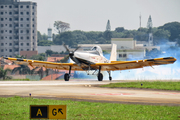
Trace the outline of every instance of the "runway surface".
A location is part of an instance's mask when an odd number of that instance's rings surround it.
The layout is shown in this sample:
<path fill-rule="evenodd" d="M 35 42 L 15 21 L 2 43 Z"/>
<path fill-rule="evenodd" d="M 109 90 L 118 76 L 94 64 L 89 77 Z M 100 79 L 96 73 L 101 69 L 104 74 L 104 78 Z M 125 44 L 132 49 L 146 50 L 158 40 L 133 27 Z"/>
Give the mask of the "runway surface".
<path fill-rule="evenodd" d="M 89 81 L 71 81 L 67 82 L 63 81 L 0 81 L 0 96 L 4 96 L 5 97 L 17 95 L 19 96 L 28 97 L 31 92 L 31 97 L 40 98 L 56 99 L 63 100 L 74 100 L 87 101 L 100 102 L 121 103 L 140 104 L 161 105 L 180 106 L 180 92 L 178 91 L 171 91 L 155 90 L 133 89 L 107 88 L 103 88 L 97 87 L 98 85 L 107 84 L 114 82 L 126 82 L 124 81 L 111 81 L 113 82 L 105 81 L 100 82 L 98 81 L 91 81 L 87 80 Z"/>

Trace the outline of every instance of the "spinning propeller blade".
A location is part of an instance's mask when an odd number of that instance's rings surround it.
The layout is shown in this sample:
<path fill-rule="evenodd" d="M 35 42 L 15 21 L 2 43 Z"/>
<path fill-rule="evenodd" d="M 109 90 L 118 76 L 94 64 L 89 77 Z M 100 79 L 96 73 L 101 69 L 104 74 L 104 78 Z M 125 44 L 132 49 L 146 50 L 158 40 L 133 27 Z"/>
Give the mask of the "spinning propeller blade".
<path fill-rule="evenodd" d="M 77 60 L 74 56 L 74 52 L 78 50 L 81 46 L 78 46 L 74 51 L 70 51 L 67 46 L 63 43 L 63 45 L 68 52 L 69 53 L 69 57 L 79 66 L 80 66 L 80 61 L 79 63 L 78 58 Z"/>

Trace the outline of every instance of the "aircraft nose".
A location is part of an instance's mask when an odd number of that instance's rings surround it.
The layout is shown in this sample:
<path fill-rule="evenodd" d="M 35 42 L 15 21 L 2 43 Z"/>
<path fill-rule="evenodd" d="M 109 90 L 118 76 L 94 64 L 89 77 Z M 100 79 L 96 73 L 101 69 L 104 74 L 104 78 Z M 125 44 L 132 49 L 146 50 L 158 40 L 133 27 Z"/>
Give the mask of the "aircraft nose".
<path fill-rule="evenodd" d="M 86 53 L 80 52 L 76 51 L 78 52 L 74 52 L 74 57 L 82 59 L 87 60 L 89 59 L 89 55 Z"/>
<path fill-rule="evenodd" d="M 70 56 L 74 56 L 74 52 L 70 52 L 69 55 Z"/>

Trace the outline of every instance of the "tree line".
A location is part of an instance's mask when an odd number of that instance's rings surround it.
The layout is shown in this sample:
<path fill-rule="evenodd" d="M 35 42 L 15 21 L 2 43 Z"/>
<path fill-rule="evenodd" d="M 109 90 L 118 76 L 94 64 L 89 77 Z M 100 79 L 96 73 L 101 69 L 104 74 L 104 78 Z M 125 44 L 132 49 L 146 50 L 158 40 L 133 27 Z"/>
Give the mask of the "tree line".
<path fill-rule="evenodd" d="M 38 30 L 38 46 L 43 46 L 58 45 L 62 45 L 63 42 L 71 47 L 76 47 L 78 43 L 79 44 L 107 44 L 111 43 L 111 38 L 134 38 L 134 40 L 141 41 L 148 41 L 149 33 L 149 29 L 147 28 L 140 28 L 136 30 L 128 30 L 123 27 L 118 27 L 113 31 L 105 30 L 107 31 L 91 31 L 87 32 L 79 30 L 70 31 L 66 31 L 70 28 L 70 24 L 66 23 L 63 24 L 63 28 L 62 29 L 58 28 L 61 26 L 56 21 L 54 24 L 55 29 L 56 27 L 57 33 L 58 34 L 53 34 L 53 41 L 48 41 L 48 36 L 45 34 L 41 34 Z M 180 45 L 180 23 L 178 22 L 170 22 L 172 23 L 167 23 L 162 26 L 150 28 L 153 30 L 151 30 L 153 34 L 153 44 L 156 45 L 166 44 L 167 41 L 173 42 L 177 41 L 178 45 Z M 68 28 L 64 28 L 65 25 Z"/>

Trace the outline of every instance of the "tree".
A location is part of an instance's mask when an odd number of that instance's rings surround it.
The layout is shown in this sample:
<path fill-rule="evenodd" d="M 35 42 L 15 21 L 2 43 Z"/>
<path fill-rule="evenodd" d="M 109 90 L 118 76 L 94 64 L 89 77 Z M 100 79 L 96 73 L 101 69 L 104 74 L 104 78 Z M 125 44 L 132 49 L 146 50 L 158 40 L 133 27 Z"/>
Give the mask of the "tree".
<path fill-rule="evenodd" d="M 179 39 L 180 31 L 180 23 L 178 22 L 170 22 L 172 23 L 167 23 L 162 26 L 158 27 L 158 29 L 162 29 L 167 30 L 171 33 L 170 34 L 169 40 L 174 41 Z"/>
<path fill-rule="evenodd" d="M 112 32 L 110 31 L 105 31 L 104 34 L 104 38 L 107 40 L 103 43 L 107 43 L 106 44 L 111 42 L 112 34 Z"/>
<path fill-rule="evenodd" d="M 55 21 L 54 26 L 60 35 L 63 31 L 64 32 L 70 28 L 70 24 L 68 23 L 67 23 L 60 21 Z"/>
<path fill-rule="evenodd" d="M 69 55 L 66 56 L 62 59 L 59 61 L 62 63 L 67 63 L 69 59 Z"/>
<path fill-rule="evenodd" d="M 166 44 L 164 43 L 168 42 L 168 39 L 170 35 L 170 32 L 168 30 L 158 29 L 153 35 L 153 39 L 154 37 L 153 41 L 155 45 L 162 44 Z"/>
<path fill-rule="evenodd" d="M 16 55 L 15 58 L 17 58 L 26 59 L 27 57 L 28 56 L 20 55 Z"/>
<path fill-rule="evenodd" d="M 0 67 L 0 78 L 3 78 L 3 80 L 8 79 L 8 78 L 11 79 L 11 77 L 7 76 L 7 72 L 10 71 L 11 73 L 11 69 L 8 69 L 8 68 L 4 70 L 4 69 Z"/>
<path fill-rule="evenodd" d="M 51 50 L 46 50 L 46 52 L 45 52 L 47 56 L 51 56 L 53 53 L 53 51 Z"/>
<path fill-rule="evenodd" d="M 37 55 L 33 55 L 30 59 L 32 59 L 42 61 L 46 60 L 45 59 L 45 54 L 41 54 Z M 41 67 L 38 71 L 37 73 L 40 75 L 41 79 L 43 78 L 43 68 Z M 36 69 L 38 68 L 37 66 Z"/>
<path fill-rule="evenodd" d="M 12 74 L 16 73 L 18 70 L 20 75 L 30 74 L 30 68 L 28 66 L 24 65 L 19 65 L 19 67 L 17 67 L 12 70 Z"/>
<path fill-rule="evenodd" d="M 38 46 L 49 46 L 54 45 L 53 41 L 45 40 L 40 40 L 42 41 L 38 42 Z"/>
<path fill-rule="evenodd" d="M 42 40 L 48 40 L 48 35 L 44 34 L 42 36 Z"/>
<path fill-rule="evenodd" d="M 125 30 L 124 27 L 118 27 L 114 30 L 117 32 L 123 32 Z"/>
<path fill-rule="evenodd" d="M 58 45 L 62 45 L 63 42 L 68 45 L 71 46 L 75 44 L 75 41 L 73 41 L 73 37 L 72 32 L 68 31 L 66 32 L 64 32 L 59 35 L 56 36 L 54 40 L 53 39 L 54 44 Z"/>
<path fill-rule="evenodd" d="M 42 38 L 40 31 L 37 31 L 37 42 L 39 42 L 43 39 Z"/>
<path fill-rule="evenodd" d="M 48 40 L 48 36 L 45 34 L 42 35 L 39 30 L 38 32 L 37 30 L 37 42 L 40 42 L 42 40 Z"/>
<path fill-rule="evenodd" d="M 108 20 L 106 27 L 106 31 L 111 31 L 110 21 Z"/>
<path fill-rule="evenodd" d="M 45 53 L 40 53 L 42 54 L 34 55 L 31 57 L 29 58 L 35 60 L 40 60 L 44 61 L 45 59 Z"/>

